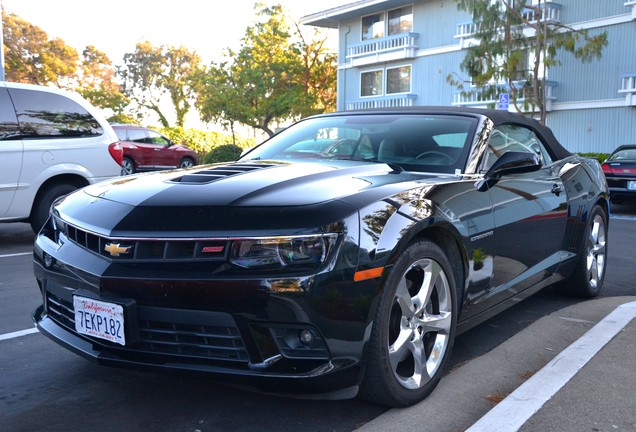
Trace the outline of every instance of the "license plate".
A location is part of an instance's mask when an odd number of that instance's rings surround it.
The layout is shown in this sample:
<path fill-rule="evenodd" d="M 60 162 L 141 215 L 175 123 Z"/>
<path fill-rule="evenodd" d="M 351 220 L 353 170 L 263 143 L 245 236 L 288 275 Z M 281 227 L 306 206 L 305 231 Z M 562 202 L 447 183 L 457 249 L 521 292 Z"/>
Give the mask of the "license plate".
<path fill-rule="evenodd" d="M 75 316 L 75 328 L 78 333 L 110 341 L 125 346 L 124 321 L 123 307 L 120 305 L 101 301 L 79 296 L 74 296 L 73 301 Z"/>
<path fill-rule="evenodd" d="M 627 188 L 628 190 L 632 190 L 636 191 L 636 181 L 627 181 Z"/>

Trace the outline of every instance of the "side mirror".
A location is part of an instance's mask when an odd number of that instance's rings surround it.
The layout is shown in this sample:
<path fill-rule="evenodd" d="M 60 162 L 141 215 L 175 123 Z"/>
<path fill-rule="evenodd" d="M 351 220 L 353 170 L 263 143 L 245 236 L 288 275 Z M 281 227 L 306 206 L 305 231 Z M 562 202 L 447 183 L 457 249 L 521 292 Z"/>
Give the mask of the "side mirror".
<path fill-rule="evenodd" d="M 499 158 L 495 162 L 485 175 L 485 178 L 490 179 L 498 179 L 505 175 L 531 172 L 539 170 L 541 167 L 541 162 L 539 158 L 536 154 L 525 152 L 506 152 Z"/>
<path fill-rule="evenodd" d="M 496 184 L 504 175 L 524 173 L 538 171 L 542 166 L 539 157 L 535 154 L 527 152 L 507 152 L 498 158 L 484 176 L 484 179 L 478 181 L 475 186 L 480 191 L 485 191 Z"/>

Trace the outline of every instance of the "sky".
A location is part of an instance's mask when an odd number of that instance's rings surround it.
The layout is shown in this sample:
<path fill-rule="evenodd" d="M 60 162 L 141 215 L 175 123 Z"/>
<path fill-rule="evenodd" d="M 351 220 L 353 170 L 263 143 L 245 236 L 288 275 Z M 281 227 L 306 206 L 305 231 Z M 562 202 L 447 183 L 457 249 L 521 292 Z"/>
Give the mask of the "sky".
<path fill-rule="evenodd" d="M 184 46 L 197 52 L 207 65 L 210 61 L 218 61 L 226 48 L 238 48 L 246 29 L 255 19 L 254 0 L 110 0 L 106 1 L 86 0 L 0 0 L 5 12 L 13 13 L 44 30 L 51 38 L 58 37 L 80 52 L 89 44 L 106 53 L 115 65 L 120 64 L 125 53 L 134 51 L 136 42 L 148 40 L 155 46 L 163 45 Z M 304 16 L 352 2 L 352 0 L 322 0 L 318 1 L 302 0 L 263 0 L 268 5 L 281 4 L 288 9 L 292 18 L 298 20 Z M 332 31 L 329 35 L 331 45 L 337 47 L 337 35 Z"/>
<path fill-rule="evenodd" d="M 50 38 L 61 38 L 66 44 L 76 48 L 79 55 L 88 44 L 107 54 L 114 66 L 123 64 L 123 54 L 134 52 L 136 43 L 147 40 L 154 46 L 166 45 L 183 46 L 198 53 L 206 65 L 213 61 L 221 61 L 223 53 L 229 48 L 237 50 L 247 27 L 253 24 L 255 19 L 254 0 L 109 0 L 105 1 L 89 0 L 0 0 L 4 12 L 13 13 L 44 30 Z M 267 5 L 282 4 L 289 12 L 289 16 L 297 22 L 302 17 L 352 2 L 354 0 L 260 0 Z M 201 123 L 195 111 L 191 110 L 186 119 L 186 126 L 214 130 L 219 128 L 214 125 Z M 335 50 L 337 46 L 337 31 L 331 30 L 328 34 L 328 44 Z M 151 115 L 145 121 L 149 124 L 159 124 Z M 173 121 L 174 113 L 167 109 L 164 113 Z"/>

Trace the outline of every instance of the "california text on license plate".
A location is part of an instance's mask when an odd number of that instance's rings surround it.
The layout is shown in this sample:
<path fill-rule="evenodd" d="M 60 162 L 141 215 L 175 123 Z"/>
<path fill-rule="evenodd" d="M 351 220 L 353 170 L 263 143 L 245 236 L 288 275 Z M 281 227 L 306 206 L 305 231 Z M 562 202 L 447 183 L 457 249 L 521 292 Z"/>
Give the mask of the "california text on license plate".
<path fill-rule="evenodd" d="M 75 328 L 78 333 L 103 339 L 123 345 L 125 344 L 123 307 L 120 305 L 101 301 L 79 296 L 73 296 L 73 302 L 75 314 Z"/>

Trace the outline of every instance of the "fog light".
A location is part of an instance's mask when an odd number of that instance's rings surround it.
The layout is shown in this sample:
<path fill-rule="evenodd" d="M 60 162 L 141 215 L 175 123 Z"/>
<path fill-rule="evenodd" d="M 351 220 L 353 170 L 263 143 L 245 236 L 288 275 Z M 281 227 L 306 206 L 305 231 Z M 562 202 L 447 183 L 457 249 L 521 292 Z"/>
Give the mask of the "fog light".
<path fill-rule="evenodd" d="M 53 257 L 46 253 L 43 253 L 44 263 L 45 267 L 48 268 L 52 267 L 54 265 L 55 261 L 55 260 Z"/>
<path fill-rule="evenodd" d="M 313 341 L 313 335 L 309 330 L 303 329 L 299 334 L 299 339 L 302 344 L 306 345 L 310 345 Z"/>

